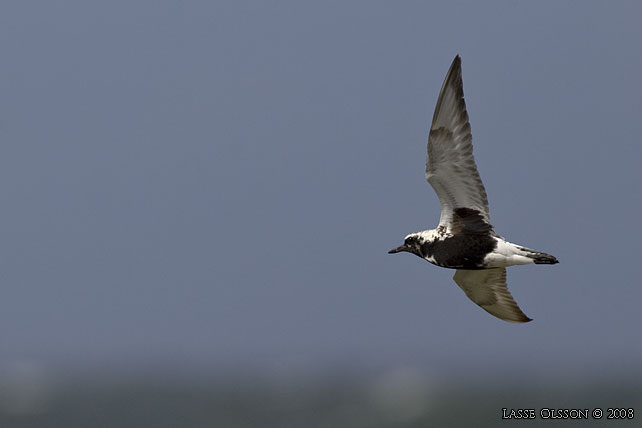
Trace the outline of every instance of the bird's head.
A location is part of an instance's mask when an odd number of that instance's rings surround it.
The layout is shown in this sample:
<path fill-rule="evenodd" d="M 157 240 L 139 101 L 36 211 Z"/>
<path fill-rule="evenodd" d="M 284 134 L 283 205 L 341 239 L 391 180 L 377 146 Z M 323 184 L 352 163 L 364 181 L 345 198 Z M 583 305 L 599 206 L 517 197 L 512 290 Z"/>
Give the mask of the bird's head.
<path fill-rule="evenodd" d="M 402 252 L 408 252 L 416 255 L 420 257 L 424 257 L 421 254 L 421 245 L 422 241 L 419 233 L 411 233 L 405 237 L 404 244 L 396 248 L 389 251 L 388 253 L 391 254 Z"/>

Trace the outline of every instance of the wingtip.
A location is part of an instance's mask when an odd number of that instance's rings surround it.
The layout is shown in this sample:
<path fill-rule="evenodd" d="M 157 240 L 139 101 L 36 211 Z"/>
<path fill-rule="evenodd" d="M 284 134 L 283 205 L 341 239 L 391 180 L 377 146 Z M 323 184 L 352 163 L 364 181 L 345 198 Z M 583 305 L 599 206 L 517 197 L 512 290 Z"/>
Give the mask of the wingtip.
<path fill-rule="evenodd" d="M 462 71 L 461 58 L 457 54 L 451 65 L 444 81 L 444 86 L 449 84 L 453 84 L 457 86 L 461 86 L 461 77 Z M 463 97 L 463 93 L 461 96 Z"/>
<path fill-rule="evenodd" d="M 525 316 L 521 317 L 518 319 L 513 319 L 503 318 L 496 315 L 495 316 L 500 319 L 504 321 L 517 324 L 524 324 L 533 321 L 533 319 L 523 314 L 521 314 Z"/>
<path fill-rule="evenodd" d="M 457 54 L 454 59 L 452 63 L 451 68 L 460 68 L 461 66 L 461 58 L 459 54 Z"/>

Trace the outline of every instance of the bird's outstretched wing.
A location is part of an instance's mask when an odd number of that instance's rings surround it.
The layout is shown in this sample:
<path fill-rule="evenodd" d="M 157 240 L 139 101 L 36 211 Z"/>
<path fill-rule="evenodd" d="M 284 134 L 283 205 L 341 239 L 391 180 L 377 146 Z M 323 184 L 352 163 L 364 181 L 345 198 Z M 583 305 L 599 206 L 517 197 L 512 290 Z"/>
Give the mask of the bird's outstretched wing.
<path fill-rule="evenodd" d="M 483 309 L 496 317 L 506 321 L 515 322 L 525 322 L 532 321 L 521 310 L 508 290 L 506 280 L 506 268 L 490 268 L 492 269 L 468 270 L 458 269 L 453 278 L 454 280 L 466 294 L 469 298 Z"/>
<path fill-rule="evenodd" d="M 426 178 L 436 192 L 441 204 L 440 226 L 445 227 L 447 231 L 451 230 L 454 210 L 458 208 L 465 208 L 478 211 L 481 217 L 486 223 L 490 224 L 490 219 L 486 192 L 475 163 L 473 155 L 472 138 L 468 116 L 464 99 L 460 57 L 456 56 L 447 74 L 439 95 L 432 122 L 427 147 Z"/>

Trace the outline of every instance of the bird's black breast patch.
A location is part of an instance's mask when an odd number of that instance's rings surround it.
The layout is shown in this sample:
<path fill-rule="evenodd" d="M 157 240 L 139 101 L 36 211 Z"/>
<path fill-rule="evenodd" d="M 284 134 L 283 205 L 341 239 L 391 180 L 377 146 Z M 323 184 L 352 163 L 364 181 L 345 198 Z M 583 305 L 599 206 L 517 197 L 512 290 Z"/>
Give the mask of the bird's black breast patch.
<path fill-rule="evenodd" d="M 496 240 L 489 234 L 463 234 L 454 235 L 445 239 L 424 243 L 421 248 L 424 258 L 432 257 L 436 265 L 443 267 L 457 269 L 482 269 L 485 256 L 493 251 L 496 247 Z"/>
<path fill-rule="evenodd" d="M 492 226 L 484 220 L 480 212 L 469 208 L 456 208 L 454 212 L 451 230 L 452 235 L 444 239 L 422 243 L 421 251 L 423 258 L 432 258 L 434 264 L 443 267 L 458 269 L 483 269 L 483 261 L 486 255 L 492 252 L 496 247 L 497 243 L 494 237 Z"/>

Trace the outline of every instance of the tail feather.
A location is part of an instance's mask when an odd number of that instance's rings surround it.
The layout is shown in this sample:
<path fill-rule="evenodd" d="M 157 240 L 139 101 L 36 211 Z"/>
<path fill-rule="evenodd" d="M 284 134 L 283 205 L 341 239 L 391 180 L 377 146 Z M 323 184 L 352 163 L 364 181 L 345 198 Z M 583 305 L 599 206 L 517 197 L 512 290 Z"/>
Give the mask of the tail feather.
<path fill-rule="evenodd" d="M 531 252 L 533 253 L 527 255 L 527 257 L 529 257 L 533 259 L 535 264 L 555 264 L 559 263 L 557 259 L 553 256 L 549 254 L 541 252 Z"/>
<path fill-rule="evenodd" d="M 527 257 L 533 260 L 533 263 L 538 264 L 555 264 L 559 263 L 556 257 L 546 253 L 537 251 L 524 247 L 517 246 L 517 248 L 522 251 L 522 255 Z"/>

